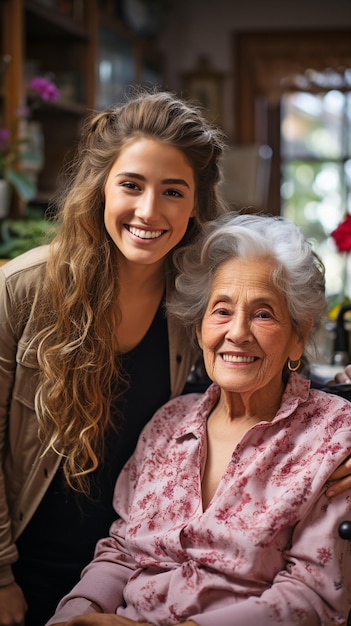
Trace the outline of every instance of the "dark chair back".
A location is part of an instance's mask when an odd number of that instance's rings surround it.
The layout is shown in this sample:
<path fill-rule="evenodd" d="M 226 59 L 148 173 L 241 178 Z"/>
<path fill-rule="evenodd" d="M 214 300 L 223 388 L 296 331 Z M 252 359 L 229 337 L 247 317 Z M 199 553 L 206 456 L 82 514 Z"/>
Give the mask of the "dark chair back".
<path fill-rule="evenodd" d="M 339 536 L 343 539 L 351 541 L 351 521 L 346 521 L 345 519 L 339 526 Z M 348 615 L 347 626 L 351 626 L 351 610 Z"/>

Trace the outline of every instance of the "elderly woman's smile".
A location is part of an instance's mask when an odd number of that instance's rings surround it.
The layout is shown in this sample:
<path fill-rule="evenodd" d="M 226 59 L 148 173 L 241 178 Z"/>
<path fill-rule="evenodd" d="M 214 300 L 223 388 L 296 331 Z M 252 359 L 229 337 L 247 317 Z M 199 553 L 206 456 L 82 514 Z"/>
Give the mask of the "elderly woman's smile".
<path fill-rule="evenodd" d="M 254 362 L 255 358 L 255 357 L 233 354 L 224 353 L 222 356 L 223 360 L 226 361 L 234 363 L 249 363 Z"/>

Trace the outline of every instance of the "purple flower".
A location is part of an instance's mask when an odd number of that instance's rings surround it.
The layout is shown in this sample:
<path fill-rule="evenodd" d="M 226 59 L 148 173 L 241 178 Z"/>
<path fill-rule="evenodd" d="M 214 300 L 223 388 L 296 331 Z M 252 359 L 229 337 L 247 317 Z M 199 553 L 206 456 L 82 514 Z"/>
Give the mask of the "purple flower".
<path fill-rule="evenodd" d="M 39 96 L 42 100 L 47 101 L 53 101 L 57 99 L 59 95 L 59 91 L 55 85 L 48 79 L 44 77 L 34 77 L 29 83 L 29 89 L 33 91 L 35 95 Z"/>
<path fill-rule="evenodd" d="M 29 177 L 23 165 L 23 155 L 22 146 L 29 143 L 29 138 L 26 133 L 26 128 L 22 121 L 30 117 L 32 111 L 40 106 L 43 102 L 56 100 L 59 96 L 59 91 L 55 85 L 47 78 L 38 76 L 30 80 L 27 90 L 27 102 L 18 108 L 11 130 L 5 129 L 0 129 L 0 177 L 8 181 L 22 199 L 27 201 L 35 197 L 36 191 L 36 184 L 33 179 Z M 33 149 L 26 152 L 28 159 L 38 158 Z"/>

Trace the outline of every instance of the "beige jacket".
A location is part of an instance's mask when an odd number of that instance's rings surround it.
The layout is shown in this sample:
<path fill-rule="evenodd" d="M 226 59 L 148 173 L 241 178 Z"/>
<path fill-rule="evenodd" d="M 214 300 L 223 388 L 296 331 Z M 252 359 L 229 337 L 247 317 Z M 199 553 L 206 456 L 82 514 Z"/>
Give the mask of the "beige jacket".
<path fill-rule="evenodd" d="M 38 427 L 34 406 L 34 398 L 38 369 L 35 350 L 28 351 L 27 347 L 30 339 L 28 323 L 33 313 L 33 303 L 37 297 L 38 289 L 44 275 L 48 250 L 47 245 L 32 250 L 3 265 L 0 269 L 0 457 L 1 461 L 0 482 L 0 586 L 7 584 L 13 580 L 11 565 L 17 558 L 15 542 L 34 513 L 47 489 L 60 463 L 60 456 L 52 452 L 42 455 L 46 445 L 38 439 Z M 168 327 L 170 346 L 171 398 L 180 394 L 182 390 L 194 359 L 194 355 L 183 332 L 174 321 L 168 320 Z"/>

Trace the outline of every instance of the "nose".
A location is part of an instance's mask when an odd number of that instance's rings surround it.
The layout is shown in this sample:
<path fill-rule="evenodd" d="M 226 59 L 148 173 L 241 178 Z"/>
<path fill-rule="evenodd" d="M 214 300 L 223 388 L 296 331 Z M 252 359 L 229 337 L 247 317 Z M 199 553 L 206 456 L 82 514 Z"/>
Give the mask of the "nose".
<path fill-rule="evenodd" d="M 247 315 L 244 311 L 236 311 L 231 318 L 229 324 L 228 323 L 227 338 L 235 344 L 240 344 L 251 339 L 252 335 L 250 327 L 250 321 Z"/>
<path fill-rule="evenodd" d="M 151 222 L 158 218 L 159 212 L 159 205 L 157 197 L 155 191 L 151 190 L 145 190 L 140 196 L 138 200 L 135 212 L 136 216 L 145 222 Z"/>

